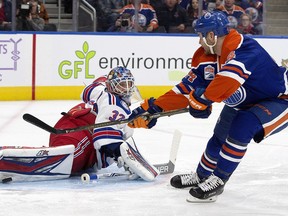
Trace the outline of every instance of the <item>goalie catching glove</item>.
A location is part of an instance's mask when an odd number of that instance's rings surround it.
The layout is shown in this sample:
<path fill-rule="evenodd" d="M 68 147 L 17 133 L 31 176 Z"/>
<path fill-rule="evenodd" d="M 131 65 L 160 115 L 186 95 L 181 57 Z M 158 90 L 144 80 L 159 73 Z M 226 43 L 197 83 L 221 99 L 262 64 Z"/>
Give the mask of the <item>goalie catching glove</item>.
<path fill-rule="evenodd" d="M 162 109 L 158 106 L 154 104 L 155 99 L 152 97 L 148 99 L 145 99 L 143 103 L 138 107 L 134 109 L 129 117 L 130 123 L 128 123 L 128 126 L 132 128 L 144 128 L 149 129 L 156 125 L 157 119 L 158 118 L 152 118 L 148 119 L 150 118 L 144 115 L 147 111 L 149 114 L 153 114 L 157 113 L 162 112 Z"/>
<path fill-rule="evenodd" d="M 199 89 L 193 90 L 191 91 L 189 95 L 189 112 L 193 117 L 198 118 L 207 118 L 210 116 L 212 109 L 212 101 L 205 99 L 200 96 L 202 96 L 205 89 L 201 88 L 197 88 Z"/>

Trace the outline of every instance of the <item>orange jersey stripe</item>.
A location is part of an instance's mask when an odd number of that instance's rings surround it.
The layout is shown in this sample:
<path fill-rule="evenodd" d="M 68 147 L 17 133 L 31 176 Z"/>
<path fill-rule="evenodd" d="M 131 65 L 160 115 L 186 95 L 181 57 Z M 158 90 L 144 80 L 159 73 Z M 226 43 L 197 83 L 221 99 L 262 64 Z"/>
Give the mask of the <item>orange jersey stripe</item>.
<path fill-rule="evenodd" d="M 223 47 L 221 52 L 220 61 L 220 66 L 225 65 L 225 62 L 227 62 L 227 60 L 230 60 L 231 56 L 233 57 L 234 56 L 230 54 L 237 49 L 237 47 L 239 47 L 243 40 L 243 38 L 236 30 L 232 29 L 231 28 L 230 32 L 225 38 L 223 42 Z"/>
<path fill-rule="evenodd" d="M 201 47 L 197 49 L 193 56 L 192 61 L 192 67 L 196 68 L 198 67 L 200 63 L 207 62 L 216 62 L 217 60 L 217 56 L 215 55 L 206 55 L 204 49 Z"/>
<path fill-rule="evenodd" d="M 219 5 L 221 6 L 217 7 L 217 9 L 222 11 L 226 11 L 227 14 L 233 14 L 234 11 L 240 11 L 244 13 L 245 13 L 245 10 L 241 7 L 237 5 L 235 5 L 233 6 L 233 10 L 231 11 L 227 11 L 224 5 Z"/>
<path fill-rule="evenodd" d="M 216 102 L 220 102 L 230 97 L 241 85 L 238 81 L 229 77 L 223 76 L 217 74 L 214 79 L 208 86 L 204 94 L 206 98 L 212 101 Z"/>
<path fill-rule="evenodd" d="M 221 148 L 223 148 L 223 150 L 231 154 L 239 157 L 243 157 L 245 154 L 246 150 L 243 152 L 238 152 L 233 150 L 229 148 L 225 145 Z"/>
<path fill-rule="evenodd" d="M 236 67 L 230 66 L 223 66 L 221 69 L 221 71 L 225 70 L 232 71 L 237 73 L 242 77 L 246 79 L 248 79 L 249 76 L 243 73 L 243 71 Z"/>
<path fill-rule="evenodd" d="M 189 105 L 189 101 L 188 100 L 185 96 L 181 94 L 177 94 L 172 90 L 169 91 L 155 100 L 154 104 L 155 104 L 160 107 L 165 111 L 180 109 L 185 108 Z"/>
<path fill-rule="evenodd" d="M 202 155 L 202 159 L 201 160 L 203 164 L 212 169 L 215 169 L 216 167 L 216 165 L 214 165 L 208 162 L 204 156 L 205 155 Z"/>
<path fill-rule="evenodd" d="M 187 89 L 183 83 L 179 83 L 178 86 L 178 88 L 182 88 L 181 89 L 185 94 L 189 94 L 190 93 L 190 89 Z"/>
<path fill-rule="evenodd" d="M 283 123 L 288 121 L 288 113 L 286 113 L 286 114 L 275 122 L 274 123 L 267 126 L 264 125 L 264 137 L 270 136 L 268 135 L 270 134 L 280 126 L 284 124 Z"/>

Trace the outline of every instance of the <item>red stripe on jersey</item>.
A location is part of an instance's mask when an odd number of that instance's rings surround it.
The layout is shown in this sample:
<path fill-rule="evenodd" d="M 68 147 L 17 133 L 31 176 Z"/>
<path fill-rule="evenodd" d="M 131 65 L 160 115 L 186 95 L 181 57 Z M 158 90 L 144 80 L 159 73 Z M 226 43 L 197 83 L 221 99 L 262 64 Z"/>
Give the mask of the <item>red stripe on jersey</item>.
<path fill-rule="evenodd" d="M 90 97 L 89 99 L 91 93 L 93 90 L 95 88 L 101 85 L 104 86 L 105 86 L 104 83 L 98 82 L 94 82 L 88 86 L 84 89 L 83 98 L 82 98 L 84 102 L 88 103 L 86 102 L 90 101 Z"/>
<path fill-rule="evenodd" d="M 249 76 L 243 73 L 243 71 L 236 67 L 234 67 L 230 65 L 228 66 L 226 65 L 222 67 L 220 72 L 225 71 L 223 70 L 232 71 L 236 73 L 240 75 L 239 76 L 244 78 L 247 79 L 248 79 Z"/>
<path fill-rule="evenodd" d="M 119 131 L 111 130 L 103 130 L 95 132 L 94 131 L 93 137 L 95 137 L 104 135 L 108 136 L 106 135 L 113 136 L 122 136 L 120 132 Z"/>
<path fill-rule="evenodd" d="M 85 88 L 83 93 L 83 97 L 82 100 L 86 103 L 90 100 L 89 97 L 89 95 L 92 90 L 95 86 L 94 84 L 91 84 Z"/>
<path fill-rule="evenodd" d="M 109 104 L 111 105 L 115 105 L 116 103 L 116 97 L 112 94 L 109 93 L 108 95 L 109 97 Z"/>

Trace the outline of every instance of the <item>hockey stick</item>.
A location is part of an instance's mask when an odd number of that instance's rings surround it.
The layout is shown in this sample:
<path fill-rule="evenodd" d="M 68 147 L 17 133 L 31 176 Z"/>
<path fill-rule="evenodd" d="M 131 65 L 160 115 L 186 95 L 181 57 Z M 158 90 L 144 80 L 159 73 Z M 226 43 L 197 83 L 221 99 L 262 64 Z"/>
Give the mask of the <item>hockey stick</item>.
<path fill-rule="evenodd" d="M 160 174 L 167 174 L 172 173 L 174 172 L 177 155 L 181 139 L 182 135 L 182 134 L 179 130 L 175 130 L 173 136 L 173 138 L 170 153 L 169 159 L 168 163 L 160 164 L 153 165 L 160 171 Z"/>
<path fill-rule="evenodd" d="M 170 151 L 169 160 L 167 163 L 158 164 L 154 165 L 159 171 L 160 175 L 173 173 L 175 168 L 175 164 L 179 147 L 182 135 L 181 131 L 175 130 L 174 135 L 173 133 L 173 138 Z M 113 173 L 115 172 L 109 173 L 98 174 L 94 173 L 85 173 L 81 175 L 81 180 L 86 183 L 94 180 L 118 177 L 127 177 L 132 173 L 125 171 L 127 172 L 117 173 Z M 12 181 L 12 177 L 6 176 L 5 178 L 1 178 L 2 183 L 7 183 Z"/>
<path fill-rule="evenodd" d="M 83 130 L 89 130 L 95 128 L 103 127 L 121 124 L 125 124 L 130 122 L 134 119 L 130 120 L 129 119 L 113 121 L 98 123 L 90 125 L 82 126 L 74 128 L 61 129 L 57 129 L 53 127 L 52 127 L 36 117 L 30 114 L 25 114 L 23 115 L 23 119 L 28 122 L 50 133 L 57 134 L 63 134 L 80 131 Z M 167 116 L 172 116 L 172 115 L 184 113 L 188 112 L 188 108 L 182 108 L 184 109 L 175 110 L 164 112 L 153 114 L 144 114 L 141 116 L 145 116 L 151 119 Z"/>
<path fill-rule="evenodd" d="M 132 173 L 128 172 L 125 172 L 121 173 L 105 173 L 101 174 L 91 173 L 85 173 L 81 175 L 81 181 L 84 183 L 89 183 L 91 181 L 100 179 L 104 179 L 114 177 L 127 177 Z"/>
<path fill-rule="evenodd" d="M 169 160 L 167 163 L 158 164 L 152 165 L 154 166 L 160 171 L 160 175 L 173 173 L 175 168 L 175 164 L 181 139 L 182 135 L 182 134 L 179 130 L 175 130 L 173 136 L 170 153 Z M 110 178 L 117 177 L 121 177 L 125 176 L 127 177 L 131 174 L 130 172 L 116 173 L 113 172 L 111 173 L 98 174 L 94 173 L 85 173 L 81 175 L 81 178 L 82 182 L 87 183 L 94 180 Z"/>

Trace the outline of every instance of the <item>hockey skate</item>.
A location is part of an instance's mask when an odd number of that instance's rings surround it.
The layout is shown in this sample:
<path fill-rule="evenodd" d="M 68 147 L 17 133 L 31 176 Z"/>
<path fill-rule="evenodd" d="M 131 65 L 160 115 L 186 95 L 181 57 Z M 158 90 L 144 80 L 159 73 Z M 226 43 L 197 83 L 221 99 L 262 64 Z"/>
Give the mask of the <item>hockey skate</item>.
<path fill-rule="evenodd" d="M 196 203 L 201 203 L 214 202 L 217 200 L 217 196 L 223 193 L 224 189 L 225 183 L 223 180 L 213 174 L 207 178 L 204 182 L 198 184 L 198 186 L 194 187 L 191 188 L 189 192 L 190 195 L 189 196 L 186 200 L 189 202 Z"/>
<path fill-rule="evenodd" d="M 170 182 L 171 186 L 175 187 L 176 188 L 185 188 L 190 187 L 197 186 L 201 181 L 196 172 L 194 172 L 190 174 L 185 174 L 177 175 L 171 178 Z"/>

